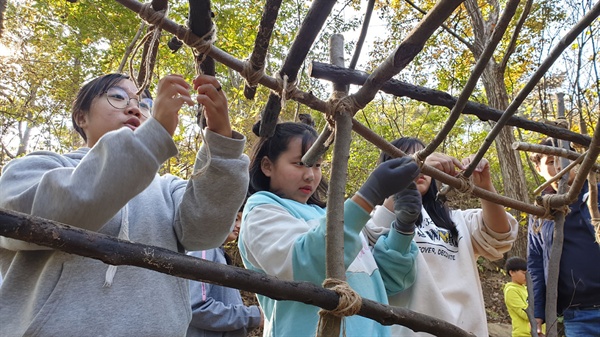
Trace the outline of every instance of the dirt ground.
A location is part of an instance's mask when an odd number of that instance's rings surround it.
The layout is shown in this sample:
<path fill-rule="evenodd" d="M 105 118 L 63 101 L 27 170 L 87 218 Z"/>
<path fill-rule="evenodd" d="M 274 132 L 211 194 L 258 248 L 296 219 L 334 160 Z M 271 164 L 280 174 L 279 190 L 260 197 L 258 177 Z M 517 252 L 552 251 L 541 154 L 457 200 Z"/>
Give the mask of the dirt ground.
<path fill-rule="evenodd" d="M 510 317 L 506 308 L 502 289 L 503 285 L 508 281 L 508 277 L 494 264 L 488 262 L 483 264 L 479 271 L 486 309 L 489 333 L 489 337 L 511 337 L 512 328 L 510 322 Z"/>

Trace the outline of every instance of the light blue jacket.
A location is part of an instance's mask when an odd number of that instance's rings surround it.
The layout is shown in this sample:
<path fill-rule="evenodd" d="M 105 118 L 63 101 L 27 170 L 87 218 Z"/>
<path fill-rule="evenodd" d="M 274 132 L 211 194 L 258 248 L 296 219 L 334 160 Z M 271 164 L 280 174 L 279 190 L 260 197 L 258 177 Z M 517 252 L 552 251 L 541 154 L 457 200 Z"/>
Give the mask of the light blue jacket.
<path fill-rule="evenodd" d="M 315 205 L 304 204 L 288 199 L 281 198 L 270 192 L 259 192 L 252 195 L 245 206 L 239 240 L 240 253 L 246 268 L 278 277 L 283 280 L 306 281 L 321 285 L 326 276 L 325 261 L 325 209 Z M 371 252 L 361 232 L 370 215 L 349 199 L 344 206 L 344 258 L 346 269 L 346 280 L 353 289 L 364 298 L 387 304 L 387 297 L 411 286 L 414 282 L 417 247 L 410 237 L 391 230 L 389 235 L 382 236 Z M 265 316 L 264 330 L 263 336 L 314 336 L 318 320 L 318 307 L 292 301 L 277 301 L 261 295 L 257 295 Z M 346 317 L 345 326 L 346 336 L 390 336 L 390 328 L 370 319 L 359 316 Z"/>

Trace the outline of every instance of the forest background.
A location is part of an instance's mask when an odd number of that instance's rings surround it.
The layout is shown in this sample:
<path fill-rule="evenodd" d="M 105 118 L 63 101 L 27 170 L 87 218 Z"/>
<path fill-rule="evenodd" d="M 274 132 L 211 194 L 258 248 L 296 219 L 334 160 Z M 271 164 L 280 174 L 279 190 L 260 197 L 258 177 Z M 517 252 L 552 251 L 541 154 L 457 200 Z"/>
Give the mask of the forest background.
<path fill-rule="evenodd" d="M 50 150 L 64 153 L 83 145 L 80 136 L 73 130 L 70 117 L 70 104 L 82 83 L 104 73 L 122 71 L 136 74 L 141 64 L 140 52 L 133 56 L 130 52 L 147 28 L 135 14 L 115 1 L 71 0 L 51 1 L 9 0 L 4 15 L 4 27 L 0 41 L 0 169 L 10 160 L 36 150 Z M 578 21 L 593 5 L 592 1 L 569 0 L 529 1 L 523 0 L 504 37 L 482 77 L 470 100 L 504 110 L 566 31 Z M 423 50 L 395 79 L 459 96 L 505 4 L 505 0 L 466 0 L 430 39 Z M 599 112 L 600 81 L 596 57 L 599 24 L 597 19 L 562 55 L 515 114 L 536 121 L 554 121 L 556 117 L 556 94 L 564 93 L 567 120 L 572 131 L 586 133 L 593 128 Z M 449 114 L 449 109 L 382 93 L 355 116 L 358 120 L 389 141 L 401 136 L 413 136 L 428 142 L 438 133 Z M 357 69 L 370 72 L 386 58 L 435 3 L 430 0 L 376 0 L 374 16 L 378 18 L 367 34 L 369 43 L 363 47 Z M 509 148 L 512 140 L 536 143 L 546 136 L 517 128 L 506 128 L 497 144 L 486 153 L 498 193 L 528 202 L 533 199 L 531 193 L 541 183 L 525 153 L 515 153 Z M 348 0 L 338 2 L 312 47 L 298 77 L 298 87 L 324 100 L 331 94 L 331 84 L 309 77 L 307 69 L 311 61 L 329 62 L 329 36 L 338 33 L 345 35 L 346 64 L 354 52 L 367 1 Z M 211 2 L 217 33 L 216 46 L 240 60 L 251 54 L 265 1 L 234 0 Z M 234 128 L 248 137 L 247 153 L 256 139 L 251 132 L 251 126 L 259 117 L 269 94 L 269 89 L 260 86 L 254 100 L 245 99 L 243 93 L 244 79 L 237 73 L 217 63 L 217 75 L 228 97 L 231 120 Z M 272 74 L 278 71 L 310 5 L 306 0 L 283 1 L 269 48 L 265 73 Z M 477 151 L 493 124 L 464 113 L 438 150 L 461 159 Z M 180 154 L 170 159 L 161 170 L 183 177 L 190 176 L 195 154 L 201 143 L 193 109 L 183 108 L 175 138 Z M 169 73 L 182 73 L 189 82 L 195 75 L 192 50 L 185 46 L 174 53 L 167 46 L 172 34 L 163 33 L 150 88 L 153 93 L 158 79 Z M 346 192 L 351 196 L 375 167 L 380 150 L 359 136 L 354 136 L 349 159 L 349 174 Z M 300 113 L 311 113 L 320 131 L 327 124 L 322 114 L 290 100 L 282 111 L 281 120 L 293 120 Z M 169 1 L 169 19 L 185 25 L 188 7 L 187 1 Z M 522 234 L 510 255 L 525 256 L 527 214 L 515 212 L 522 226 Z M 477 200 L 466 195 L 450 195 L 450 206 L 458 208 L 476 207 Z M 499 264 L 492 265 L 482 262 L 480 270 L 498 269 Z M 328 167 L 326 159 L 323 172 L 327 175 Z"/>

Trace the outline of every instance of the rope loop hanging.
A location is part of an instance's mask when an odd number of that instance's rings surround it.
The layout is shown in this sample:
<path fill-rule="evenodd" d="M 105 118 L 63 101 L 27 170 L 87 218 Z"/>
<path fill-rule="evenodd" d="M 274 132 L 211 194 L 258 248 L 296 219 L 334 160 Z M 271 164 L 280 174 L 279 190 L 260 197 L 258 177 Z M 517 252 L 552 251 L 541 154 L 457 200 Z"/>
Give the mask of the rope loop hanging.
<path fill-rule="evenodd" d="M 158 43 L 161 35 L 161 29 L 160 27 L 167 18 L 168 8 L 158 11 L 153 10 L 151 3 L 144 3 L 138 13 L 139 17 L 151 26 L 148 30 L 148 32 L 139 42 L 135 47 L 132 53 L 129 64 L 130 75 L 138 88 L 136 95 L 140 95 L 150 84 L 152 75 L 152 69 L 149 68 L 154 62 L 155 55 L 152 52 Z M 145 68 L 146 70 L 143 81 L 140 83 L 134 78 L 133 63 L 134 56 L 136 55 L 140 47 L 145 44 L 149 40 L 150 40 L 147 53 L 141 62 L 140 68 Z"/>

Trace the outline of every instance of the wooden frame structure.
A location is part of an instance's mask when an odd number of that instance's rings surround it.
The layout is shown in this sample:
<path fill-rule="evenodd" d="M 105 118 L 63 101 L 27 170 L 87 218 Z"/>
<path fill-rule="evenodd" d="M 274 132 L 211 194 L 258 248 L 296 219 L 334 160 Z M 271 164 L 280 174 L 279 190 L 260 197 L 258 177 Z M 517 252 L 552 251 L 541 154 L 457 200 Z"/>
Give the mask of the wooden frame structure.
<path fill-rule="evenodd" d="M 329 100 L 323 101 L 311 94 L 288 86 L 294 82 L 311 46 L 336 2 L 332 0 L 314 0 L 292 44 L 280 70 L 274 78 L 263 73 L 265 60 L 281 0 L 267 0 L 250 61 L 241 61 L 214 46 L 196 52 L 197 69 L 214 75 L 214 60 L 240 73 L 248 81 L 244 91 L 246 98 L 253 99 L 258 83 L 272 90 L 263 115 L 262 135 L 267 135 L 273 130 L 281 109 L 281 96 L 294 100 L 326 115 L 329 122 L 312 148 L 302 160 L 312 162 L 333 145 L 332 173 L 327 213 L 327 233 L 343 233 L 343 207 L 349 149 L 352 130 L 392 156 L 405 156 L 402 152 L 353 118 L 357 111 L 366 106 L 380 90 L 398 96 L 402 96 L 451 109 L 448 120 L 439 135 L 417 157 L 422 160 L 437 148 L 450 131 L 461 114 L 473 114 L 483 120 L 493 120 L 497 122 L 464 175 L 467 179 L 504 125 L 516 126 L 590 147 L 581 160 L 581 167 L 572 187 L 566 193 L 548 197 L 545 204 L 550 206 L 559 231 L 564 221 L 564 207 L 573 202 L 590 172 L 598 169 L 595 162 L 600 152 L 600 122 L 591 138 L 555 126 L 531 121 L 513 115 L 557 58 L 600 13 L 600 1 L 562 38 L 504 112 L 467 100 L 517 9 L 520 0 L 509 0 L 492 36 L 459 97 L 455 98 L 445 93 L 416 86 L 392 79 L 412 61 L 432 35 L 464 0 L 439 0 L 381 65 L 371 75 L 354 69 L 361 42 L 349 68 L 344 68 L 343 45 L 339 36 L 332 37 L 331 64 L 312 62 L 309 76 L 334 82 L 334 91 Z M 329 310 L 337 308 L 338 293 L 306 282 L 288 282 L 240 268 L 224 266 L 179 254 L 163 249 L 125 241 L 23 214 L 0 209 L 0 235 L 22 240 L 97 259 L 116 265 L 133 265 L 180 277 L 224 285 L 266 295 L 275 299 L 299 301 Z M 170 32 L 190 47 L 203 44 L 203 38 L 212 28 L 209 0 L 190 1 L 190 27 L 186 28 L 166 18 L 155 19 L 168 5 L 167 0 L 155 0 L 147 4 L 132 0 L 115 0 L 147 20 L 153 30 Z M 390 307 L 365 299 L 358 315 L 373 319 L 383 324 L 402 324 L 416 331 L 423 331 L 440 336 L 473 336 L 453 325 L 403 308 Z M 547 216 L 550 209 L 515 200 L 472 186 L 468 189 L 475 196 L 538 216 Z M 327 235 L 327 278 L 343 279 L 345 274 L 342 260 L 343 242 L 341 235 Z M 422 172 L 456 189 L 464 188 L 464 179 L 453 177 L 424 164 Z M 340 317 L 326 316 L 317 336 L 339 336 Z M 549 150 L 516 143 L 514 149 L 544 152 Z M 347 84 L 362 85 L 356 93 L 348 95 Z M 140 78 L 152 72 L 153 63 L 140 71 Z M 554 154 L 574 159 L 579 155 L 567 151 Z M 158 51 L 156 46 L 145 46 L 144 55 Z M 366 19 L 367 25 L 374 3 L 370 0 Z M 363 41 L 368 26 L 364 24 L 359 41 Z M 549 331 L 548 336 L 556 336 L 556 331 Z M 546 313 L 557 312 L 547 307 Z"/>

